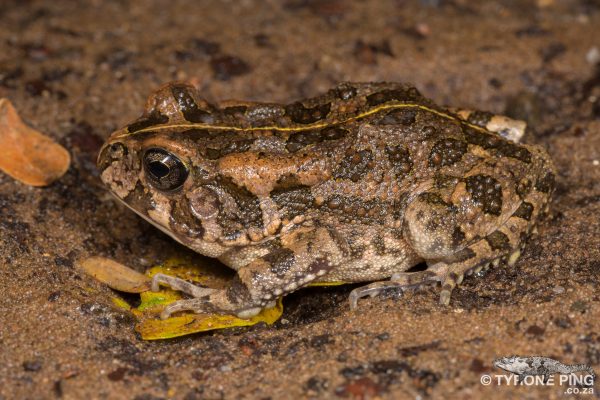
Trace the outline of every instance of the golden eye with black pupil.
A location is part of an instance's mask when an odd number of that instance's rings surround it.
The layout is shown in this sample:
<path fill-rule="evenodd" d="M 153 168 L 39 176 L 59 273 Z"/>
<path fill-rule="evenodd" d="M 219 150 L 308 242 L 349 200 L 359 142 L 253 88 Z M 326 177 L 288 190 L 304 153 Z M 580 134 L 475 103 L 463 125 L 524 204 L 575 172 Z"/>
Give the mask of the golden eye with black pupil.
<path fill-rule="evenodd" d="M 175 155 L 163 149 L 157 148 L 152 148 L 145 151 L 143 159 L 144 163 L 145 176 L 154 188 L 164 191 L 171 191 L 181 187 L 189 175 L 189 171 L 185 164 Z"/>

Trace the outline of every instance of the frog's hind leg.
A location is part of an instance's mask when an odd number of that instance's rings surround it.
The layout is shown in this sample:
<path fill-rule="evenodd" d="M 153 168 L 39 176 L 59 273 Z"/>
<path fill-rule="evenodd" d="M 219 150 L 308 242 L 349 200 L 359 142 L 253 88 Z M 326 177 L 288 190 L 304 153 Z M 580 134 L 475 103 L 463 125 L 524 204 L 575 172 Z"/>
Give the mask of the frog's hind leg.
<path fill-rule="evenodd" d="M 352 309 L 356 309 L 358 299 L 367 296 L 377 296 L 382 290 L 394 288 L 407 289 L 417 288 L 429 284 L 441 283 L 440 304 L 448 306 L 453 289 L 462 282 L 465 276 L 488 269 L 492 265 L 497 266 L 503 258 L 509 265 L 513 265 L 520 255 L 519 238 L 509 229 L 507 224 L 491 234 L 459 251 L 446 261 L 429 261 L 427 270 L 415 272 L 402 272 L 394 274 L 389 281 L 376 282 L 353 290 L 350 295 L 350 304 Z"/>
<path fill-rule="evenodd" d="M 440 294 L 440 304 L 445 305 L 449 304 L 452 290 L 463 281 L 465 275 L 470 275 L 487 269 L 491 266 L 498 266 L 502 260 L 510 266 L 514 265 L 518 259 L 521 253 L 521 248 L 519 234 L 516 235 L 504 226 L 484 238 L 466 247 L 455 255 L 452 261 L 445 261 L 439 263 L 445 266 L 445 274 L 440 279 L 442 286 Z"/>
<path fill-rule="evenodd" d="M 487 269 L 491 266 L 497 266 L 502 263 L 512 266 L 516 263 L 529 236 L 533 233 L 535 219 L 541 211 L 539 205 L 544 204 L 535 199 L 538 207 L 527 201 L 523 201 L 520 205 L 507 220 L 490 233 L 479 239 L 475 239 L 460 250 L 460 246 L 454 253 L 433 262 L 439 272 L 438 278 L 442 285 L 440 296 L 440 303 L 448 306 L 452 290 L 463 281 L 464 276 L 479 272 Z M 462 236 L 456 234 L 459 228 L 455 228 L 455 239 L 457 244 L 461 242 Z M 526 200 L 538 195 L 533 193 L 525 199 Z"/>
<path fill-rule="evenodd" d="M 441 282 L 440 304 L 448 305 L 453 289 L 462 282 L 464 276 L 498 265 L 503 261 L 510 266 L 515 264 L 541 210 L 546 205 L 548 194 L 537 190 L 531 190 L 523 195 L 521 200 L 515 204 L 502 201 L 515 193 L 509 181 L 506 186 L 499 183 L 503 179 L 481 174 L 466 178 L 474 182 L 471 188 L 458 185 L 454 188 L 452 196 L 443 196 L 443 193 L 427 192 L 420 194 L 408 207 L 405 216 L 404 234 L 413 249 L 428 264 L 429 268 L 435 275 L 428 278 L 429 281 L 437 281 Z M 481 201 L 478 203 L 473 201 L 478 195 Z M 479 196 L 479 193 L 485 193 L 487 197 Z"/>
<path fill-rule="evenodd" d="M 390 280 L 374 282 L 370 284 L 352 290 L 349 297 L 351 310 L 357 309 L 357 303 L 360 298 L 368 296 L 372 297 L 377 296 L 382 290 L 398 288 L 403 290 L 408 289 L 415 289 L 430 284 L 437 284 L 445 274 L 441 269 L 443 266 L 436 265 L 429 267 L 424 271 L 412 272 L 401 272 L 393 274 Z"/>

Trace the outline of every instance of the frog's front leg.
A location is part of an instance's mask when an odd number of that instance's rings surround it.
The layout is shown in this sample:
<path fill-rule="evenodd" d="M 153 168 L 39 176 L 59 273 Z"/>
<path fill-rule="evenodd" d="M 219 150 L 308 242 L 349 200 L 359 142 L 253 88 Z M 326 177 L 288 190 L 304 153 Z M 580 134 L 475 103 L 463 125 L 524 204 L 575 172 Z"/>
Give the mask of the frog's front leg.
<path fill-rule="evenodd" d="M 273 246 L 268 254 L 255 259 L 247 265 L 240 268 L 237 274 L 227 288 L 221 290 L 207 289 L 202 288 L 198 291 L 177 283 L 173 286 L 193 296 L 199 293 L 200 297 L 187 300 L 179 300 L 167 306 L 161 314 L 161 318 L 168 318 L 171 314 L 181 311 L 191 311 L 195 313 L 213 313 L 234 314 L 241 318 L 250 318 L 275 301 L 278 297 L 296 290 L 326 274 L 342 261 L 344 241 L 335 231 L 322 227 L 316 228 L 300 228 L 281 237 L 280 244 Z M 159 280 L 170 285 L 178 278 L 163 280 L 164 277 Z"/>

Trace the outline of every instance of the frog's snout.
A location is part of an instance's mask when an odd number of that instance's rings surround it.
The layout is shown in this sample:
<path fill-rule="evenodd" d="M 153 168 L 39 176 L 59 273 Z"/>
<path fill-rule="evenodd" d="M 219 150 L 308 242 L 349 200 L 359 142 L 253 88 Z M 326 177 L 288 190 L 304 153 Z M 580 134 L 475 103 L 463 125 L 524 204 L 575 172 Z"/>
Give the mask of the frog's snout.
<path fill-rule="evenodd" d="M 134 188 L 139 179 L 139 161 L 136 161 L 136 153 L 119 141 L 113 141 L 104 145 L 98 156 L 97 165 L 102 182 L 115 194 L 123 200 Z"/>
<path fill-rule="evenodd" d="M 123 143 L 119 142 L 115 142 L 111 143 L 106 143 L 101 149 L 98 156 L 97 161 L 97 167 L 101 173 L 114 161 L 118 161 L 123 159 L 128 153 L 128 149 Z"/>

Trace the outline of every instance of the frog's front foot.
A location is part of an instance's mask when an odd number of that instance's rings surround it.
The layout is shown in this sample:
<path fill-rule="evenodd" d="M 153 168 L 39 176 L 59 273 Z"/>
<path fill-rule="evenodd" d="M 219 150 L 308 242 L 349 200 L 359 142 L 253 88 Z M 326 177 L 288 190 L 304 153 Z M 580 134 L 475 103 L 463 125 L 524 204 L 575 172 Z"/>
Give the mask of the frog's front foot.
<path fill-rule="evenodd" d="M 156 273 L 152 278 L 151 290 L 155 292 L 160 291 L 160 284 L 169 286 L 171 289 L 180 291 L 193 297 L 193 299 L 179 300 L 168 305 L 161 313 L 161 319 L 167 319 L 174 313 L 182 311 L 192 311 L 195 313 L 204 313 L 212 311 L 208 297 L 212 294 L 219 291 L 217 289 L 205 288 L 195 285 L 183 279 L 160 273 Z"/>
<path fill-rule="evenodd" d="M 214 290 L 212 294 L 204 298 L 198 298 L 183 300 L 179 300 L 172 303 L 165 307 L 160 316 L 162 320 L 169 318 L 172 314 L 184 311 L 188 311 L 197 314 L 221 314 L 234 315 L 242 319 L 246 319 L 254 317 L 262 311 L 263 306 L 250 306 L 243 308 L 230 309 L 223 301 L 223 297 L 227 297 L 226 290 Z M 275 300 L 265 304 L 264 308 L 270 308 L 275 307 Z"/>
<path fill-rule="evenodd" d="M 188 311 L 197 314 L 227 314 L 236 316 L 245 319 L 250 318 L 258 314 L 264 307 L 269 308 L 276 306 L 274 301 L 266 302 L 263 304 L 257 304 L 251 301 L 244 301 L 235 294 L 235 286 L 233 290 L 204 288 L 195 285 L 183 279 L 160 273 L 153 275 L 151 290 L 158 291 L 161 284 L 171 287 L 171 289 L 180 291 L 193 297 L 192 299 L 188 299 L 178 300 L 166 306 L 160 315 L 160 319 L 166 319 L 179 312 Z"/>
<path fill-rule="evenodd" d="M 168 318 L 173 314 L 182 311 L 191 311 L 196 314 L 205 313 L 209 310 L 207 310 L 209 304 L 206 299 L 202 299 L 194 298 L 196 299 L 183 300 L 179 300 L 172 303 L 166 306 L 160 314 L 160 318 L 164 320 Z"/>
<path fill-rule="evenodd" d="M 199 298 L 207 296 L 215 291 L 217 289 L 205 288 L 201 287 L 180 278 L 160 273 L 156 273 L 152 278 L 151 291 L 156 292 L 160 290 L 159 287 L 161 284 L 169 286 L 174 290 L 177 290 L 187 294 L 195 298 Z"/>

